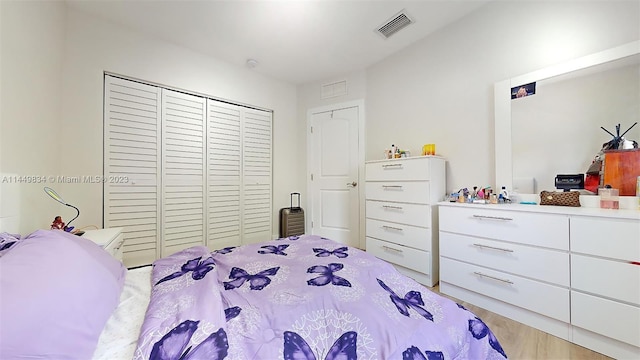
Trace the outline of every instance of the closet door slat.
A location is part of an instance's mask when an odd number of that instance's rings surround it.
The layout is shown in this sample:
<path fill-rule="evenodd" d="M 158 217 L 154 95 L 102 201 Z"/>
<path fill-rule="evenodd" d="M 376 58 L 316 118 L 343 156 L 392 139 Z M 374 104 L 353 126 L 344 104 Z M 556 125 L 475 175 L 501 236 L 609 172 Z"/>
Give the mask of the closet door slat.
<path fill-rule="evenodd" d="M 195 245 L 207 245 L 211 250 L 268 240 L 272 238 L 272 113 L 146 84 L 105 74 L 104 155 L 104 176 L 127 178 L 128 182 L 104 183 L 104 227 L 122 227 L 125 236 L 124 251 L 124 262 L 127 267 L 151 264 L 155 260 Z"/>
<path fill-rule="evenodd" d="M 242 201 L 241 180 L 241 146 L 242 142 L 241 125 L 242 107 L 208 99 L 208 123 L 207 142 L 208 150 L 207 155 L 208 169 L 208 180 L 209 216 L 208 221 L 209 231 L 208 246 L 212 249 L 218 249 L 230 246 L 237 246 L 241 244 L 241 205 Z"/>
<path fill-rule="evenodd" d="M 104 103 L 105 107 L 104 124 L 104 174 L 107 179 L 111 177 L 121 177 L 129 180 L 122 183 L 105 182 L 103 187 L 104 203 L 104 227 L 122 227 L 124 236 L 123 260 L 128 267 L 149 264 L 159 256 L 158 245 L 160 237 L 159 227 L 160 193 L 160 107 L 161 101 L 160 90 L 156 87 L 125 80 L 105 75 Z"/>
<path fill-rule="evenodd" d="M 162 221 L 161 226 L 163 235 L 161 256 L 167 256 L 186 248 L 197 245 L 204 245 L 206 237 L 206 193 L 206 166 L 205 151 L 206 103 L 204 98 L 170 90 L 162 89 L 162 176 L 163 186 L 162 209 Z"/>
<path fill-rule="evenodd" d="M 253 243 L 272 238 L 272 112 L 244 108 L 243 129 L 243 162 L 242 166 L 243 178 L 243 212 L 242 216 L 243 232 L 243 243 Z"/>

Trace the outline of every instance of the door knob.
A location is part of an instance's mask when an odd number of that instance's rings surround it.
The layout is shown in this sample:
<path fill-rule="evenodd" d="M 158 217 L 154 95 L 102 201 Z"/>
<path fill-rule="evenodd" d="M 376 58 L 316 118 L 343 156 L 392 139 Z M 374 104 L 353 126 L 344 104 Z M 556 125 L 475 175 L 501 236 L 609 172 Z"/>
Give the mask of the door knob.
<path fill-rule="evenodd" d="M 355 187 L 357 186 L 357 182 L 353 181 L 355 182 L 347 183 L 348 188 L 349 187 Z"/>

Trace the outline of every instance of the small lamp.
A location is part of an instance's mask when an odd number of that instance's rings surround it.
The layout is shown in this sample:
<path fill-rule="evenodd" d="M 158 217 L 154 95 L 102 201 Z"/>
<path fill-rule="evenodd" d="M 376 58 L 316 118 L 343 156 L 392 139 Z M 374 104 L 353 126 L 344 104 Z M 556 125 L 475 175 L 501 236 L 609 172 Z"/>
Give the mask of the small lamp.
<path fill-rule="evenodd" d="M 80 212 L 78 208 L 65 202 L 58 193 L 54 190 L 48 187 L 44 187 L 44 190 L 50 197 L 64 205 L 74 208 L 77 212 L 76 216 L 70 221 L 67 223 L 63 230 L 67 232 L 71 232 L 72 231 L 74 227 L 70 227 L 71 222 L 73 221 L 79 216 Z"/>

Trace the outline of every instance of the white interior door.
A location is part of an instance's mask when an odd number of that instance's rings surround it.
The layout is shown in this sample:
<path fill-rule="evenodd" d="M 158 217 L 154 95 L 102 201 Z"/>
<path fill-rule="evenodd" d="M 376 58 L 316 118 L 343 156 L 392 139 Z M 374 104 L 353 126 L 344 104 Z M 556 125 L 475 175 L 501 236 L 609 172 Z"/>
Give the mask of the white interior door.
<path fill-rule="evenodd" d="M 329 238 L 351 246 L 358 247 L 360 226 L 359 221 L 359 168 L 358 164 L 359 156 L 359 106 L 314 113 L 311 114 L 311 193 L 311 233 Z"/>

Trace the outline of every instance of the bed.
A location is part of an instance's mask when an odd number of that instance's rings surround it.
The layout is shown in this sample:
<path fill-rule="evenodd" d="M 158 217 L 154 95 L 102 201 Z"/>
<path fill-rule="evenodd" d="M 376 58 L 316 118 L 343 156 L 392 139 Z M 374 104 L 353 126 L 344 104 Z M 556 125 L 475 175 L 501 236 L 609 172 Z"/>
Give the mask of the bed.
<path fill-rule="evenodd" d="M 119 272 L 119 268 L 109 268 L 105 277 L 115 284 L 115 290 L 100 296 L 106 300 L 97 313 L 109 312 L 108 317 L 100 316 L 100 332 L 92 331 L 93 350 L 82 345 L 83 357 L 69 350 L 64 358 L 83 359 L 161 359 L 172 360 L 215 359 L 466 359 L 503 359 L 507 356 L 490 329 L 475 315 L 454 302 L 435 293 L 399 273 L 390 265 L 365 252 L 318 236 L 304 235 L 212 251 L 202 246 L 193 247 L 158 260 L 150 267 Z M 26 350 L 6 343 L 4 336 L 13 325 L 5 324 L 4 319 L 0 327 L 0 356 L 3 360 L 8 345 L 15 352 Z M 0 259 L 2 300 L 6 287 L 5 261 L 25 246 L 16 246 Z M 38 322 L 18 329 L 27 334 Z M 81 240 L 64 237 L 65 241 L 75 243 Z M 108 260 L 99 256 L 98 263 Z"/>

